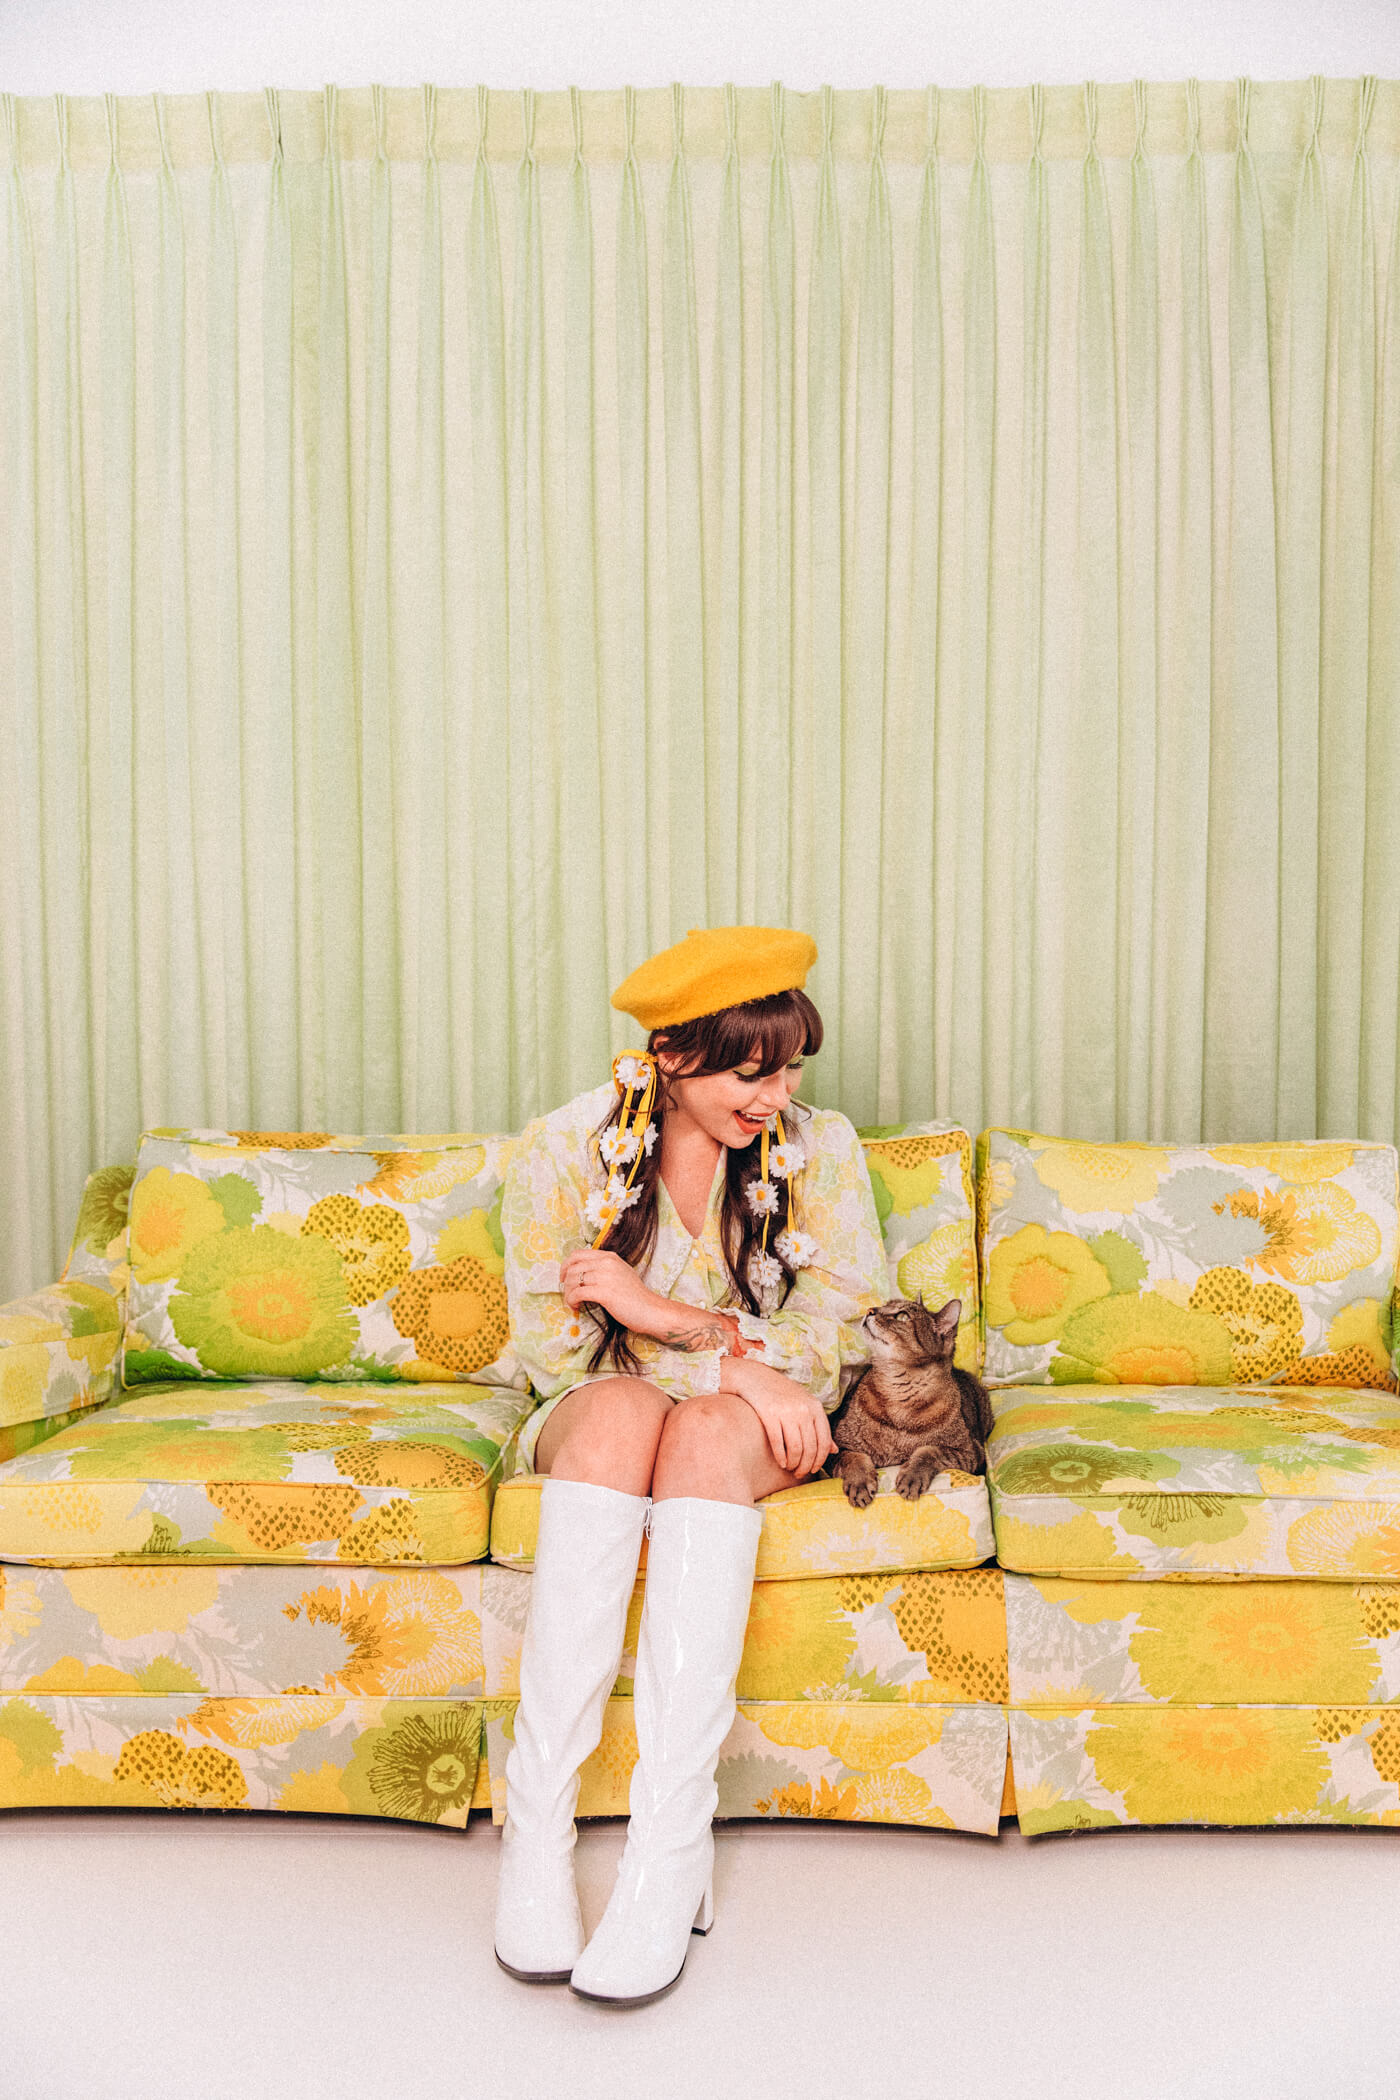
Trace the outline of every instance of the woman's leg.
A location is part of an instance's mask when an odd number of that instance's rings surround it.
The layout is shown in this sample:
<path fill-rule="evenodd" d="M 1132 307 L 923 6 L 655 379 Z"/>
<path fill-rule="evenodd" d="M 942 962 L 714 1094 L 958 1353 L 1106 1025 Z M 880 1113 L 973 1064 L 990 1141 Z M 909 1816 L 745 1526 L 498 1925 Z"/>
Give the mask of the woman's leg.
<path fill-rule="evenodd" d="M 583 1943 L 572 1861 L 579 1768 L 599 1741 L 606 1699 L 617 1674 L 645 1522 L 652 1460 L 668 1401 L 640 1380 L 609 1379 L 567 1395 L 541 1428 L 536 1467 L 547 1472 L 541 1491 L 538 1539 L 520 1667 L 520 1695 L 506 1772 L 508 1810 L 502 1840 L 496 1919 L 496 1958 L 512 1973 L 528 1981 L 565 1981 Z"/>
<path fill-rule="evenodd" d="M 654 1471 L 646 1591 L 634 1684 L 633 1711 L 639 1754 L 632 1781 L 628 1838 L 616 1885 L 603 1919 L 573 1969 L 574 1991 L 615 2004 L 656 1997 L 680 1977 L 691 1931 L 709 1929 L 717 1758 L 735 1717 L 734 1689 L 748 1615 L 762 1516 L 753 1501 L 798 1481 L 774 1461 L 758 1416 L 737 1395 L 715 1394 L 679 1401 L 664 1422 Z"/>
<path fill-rule="evenodd" d="M 643 1379 L 618 1376 L 592 1381 L 567 1394 L 540 1429 L 535 1451 L 535 1470 L 552 1478 L 587 1482 L 640 1496 L 649 1494 L 658 1443 L 673 1404 L 658 1388 Z"/>

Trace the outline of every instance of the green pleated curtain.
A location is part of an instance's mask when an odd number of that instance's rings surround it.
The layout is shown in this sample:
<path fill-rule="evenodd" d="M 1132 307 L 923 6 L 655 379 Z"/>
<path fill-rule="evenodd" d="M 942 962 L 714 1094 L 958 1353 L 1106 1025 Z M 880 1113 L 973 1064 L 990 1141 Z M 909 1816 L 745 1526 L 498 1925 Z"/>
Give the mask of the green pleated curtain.
<path fill-rule="evenodd" d="M 510 1127 L 598 1079 L 633 1029 L 607 1009 L 608 990 L 646 954 L 702 922 L 795 922 L 821 945 L 812 985 L 830 1030 L 809 1091 L 863 1121 L 947 1115 L 1088 1136 L 1395 1135 L 1400 965 L 1400 83 L 1365 79 L 955 91 L 373 91 L 0 101 L 0 1297 L 53 1274 L 86 1169 L 128 1157 L 144 1123 L 379 1131 Z"/>

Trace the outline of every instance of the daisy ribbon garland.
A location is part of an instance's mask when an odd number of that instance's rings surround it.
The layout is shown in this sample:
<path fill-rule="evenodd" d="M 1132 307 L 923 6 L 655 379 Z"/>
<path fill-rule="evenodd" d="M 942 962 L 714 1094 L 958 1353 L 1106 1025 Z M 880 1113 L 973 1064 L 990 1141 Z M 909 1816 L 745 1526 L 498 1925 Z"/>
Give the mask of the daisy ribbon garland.
<path fill-rule="evenodd" d="M 626 1178 L 618 1192 L 618 1209 L 612 1217 L 605 1217 L 592 1243 L 595 1249 L 600 1248 L 626 1201 L 642 1160 L 646 1154 L 645 1134 L 655 1102 L 657 1087 L 657 1066 L 651 1054 L 646 1051 L 620 1054 L 613 1062 L 613 1078 L 624 1099 L 618 1126 L 619 1135 L 625 1135 L 630 1121 L 633 1144 Z M 609 1175 L 609 1191 L 618 1177 L 615 1168 Z"/>

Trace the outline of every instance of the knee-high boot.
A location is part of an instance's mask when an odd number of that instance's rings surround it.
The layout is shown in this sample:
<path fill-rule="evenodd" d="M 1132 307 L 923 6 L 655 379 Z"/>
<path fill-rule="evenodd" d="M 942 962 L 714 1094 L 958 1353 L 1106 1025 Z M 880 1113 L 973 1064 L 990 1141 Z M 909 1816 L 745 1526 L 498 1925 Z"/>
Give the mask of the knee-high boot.
<path fill-rule="evenodd" d="M 599 1741 L 605 1703 L 618 1670 L 649 1500 L 605 1487 L 546 1477 L 541 1493 L 538 1540 L 520 1668 L 520 1695 L 512 1747 L 506 1762 L 507 1814 L 502 1834 L 495 1929 L 496 1958 L 506 1970 L 529 1982 L 565 1981 L 584 1942 L 573 1867 L 579 1768 Z"/>
<path fill-rule="evenodd" d="M 616 1885 L 604 1916 L 573 1969 L 570 1986 L 581 1995 L 610 2003 L 634 2003 L 657 1996 L 679 1979 L 692 1932 L 710 1929 L 716 1759 L 735 1716 L 735 1686 L 750 1602 L 762 1514 L 754 1507 L 681 1496 L 653 1503 L 649 1527 L 648 1566 L 633 1699 L 639 1759 L 632 1778 L 628 1835 Z"/>

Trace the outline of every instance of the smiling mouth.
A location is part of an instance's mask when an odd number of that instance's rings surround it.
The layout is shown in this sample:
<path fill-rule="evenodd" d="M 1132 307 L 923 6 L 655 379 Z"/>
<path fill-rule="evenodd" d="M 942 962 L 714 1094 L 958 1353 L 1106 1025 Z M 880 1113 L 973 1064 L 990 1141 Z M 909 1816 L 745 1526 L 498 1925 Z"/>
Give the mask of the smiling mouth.
<path fill-rule="evenodd" d="M 766 1115 L 751 1116 L 743 1112 L 735 1112 L 737 1120 L 747 1129 L 755 1133 L 765 1125 L 769 1119 Z"/>

